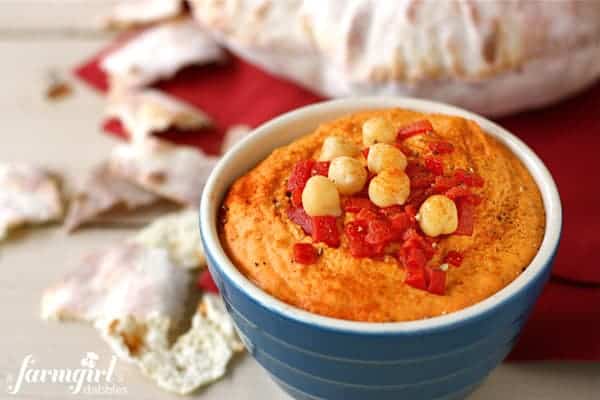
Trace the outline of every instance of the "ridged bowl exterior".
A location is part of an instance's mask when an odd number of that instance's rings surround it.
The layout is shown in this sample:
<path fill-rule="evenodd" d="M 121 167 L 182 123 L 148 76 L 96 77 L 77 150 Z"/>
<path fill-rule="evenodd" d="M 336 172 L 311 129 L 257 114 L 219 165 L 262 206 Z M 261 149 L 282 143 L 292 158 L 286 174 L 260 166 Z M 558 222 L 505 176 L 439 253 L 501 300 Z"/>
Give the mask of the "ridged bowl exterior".
<path fill-rule="evenodd" d="M 281 387 L 295 399 L 361 400 L 380 399 L 461 399 L 475 389 L 509 352 L 550 274 L 551 267 L 560 238 L 562 219 L 560 200 L 554 181 L 541 161 L 528 147 L 515 137 L 490 121 L 464 110 L 438 103 L 406 98 L 356 98 L 321 103 L 286 114 L 256 129 L 251 136 L 233 148 L 215 168 L 205 188 L 200 209 L 200 227 L 202 240 L 210 270 L 247 349 Z M 353 323 L 314 315 L 281 302 L 262 291 L 246 279 L 226 256 L 219 241 L 217 225 L 220 204 L 230 184 L 273 150 L 312 130 L 322 122 L 357 110 L 385 108 L 394 106 L 423 111 L 459 115 L 476 121 L 488 132 L 507 145 L 527 166 L 541 191 L 546 215 L 546 231 L 538 253 L 524 272 L 511 284 L 486 300 L 460 311 L 440 317 L 415 322 L 386 324 Z"/>
<path fill-rule="evenodd" d="M 368 399 L 462 399 L 481 383 L 484 379 L 508 354 L 548 276 L 550 268 L 531 282 L 527 289 L 499 305 L 496 309 L 478 317 L 460 321 L 445 328 L 416 333 L 386 333 L 380 334 L 335 330 L 306 324 L 279 314 L 256 302 L 224 275 L 209 253 L 207 258 L 210 270 L 248 350 L 282 388 L 295 399 L 363 400 Z"/>

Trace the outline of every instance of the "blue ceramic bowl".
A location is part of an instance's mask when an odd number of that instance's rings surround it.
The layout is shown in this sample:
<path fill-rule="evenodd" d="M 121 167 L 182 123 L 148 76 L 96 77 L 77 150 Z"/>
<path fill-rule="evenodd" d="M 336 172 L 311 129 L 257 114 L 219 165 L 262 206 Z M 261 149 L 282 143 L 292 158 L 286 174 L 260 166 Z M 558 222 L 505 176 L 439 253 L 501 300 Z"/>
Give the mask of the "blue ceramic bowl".
<path fill-rule="evenodd" d="M 553 179 L 539 158 L 521 141 L 497 125 L 475 114 L 450 106 L 427 101 L 401 98 L 354 98 L 320 103 L 290 112 L 263 125 L 227 153 L 214 170 L 205 188 L 200 209 L 201 234 L 210 269 L 247 349 L 285 391 L 297 399 L 341 399 L 345 400 L 384 399 L 456 399 L 465 397 L 500 363 L 511 349 L 531 309 L 549 276 L 553 260 L 560 238 L 562 217 L 560 199 Z M 267 294 L 244 277 L 229 260 L 220 243 L 217 231 L 217 216 L 220 205 L 230 185 L 276 148 L 312 131 L 320 123 L 355 111 L 396 107 L 421 111 L 463 116 L 476 121 L 487 132 L 508 146 L 527 167 L 540 189 L 547 217 L 545 235 L 538 253 L 527 268 L 516 280 L 494 295 L 479 303 L 457 312 L 427 320 L 393 323 L 369 323 L 340 320 L 316 315 L 286 304 Z"/>

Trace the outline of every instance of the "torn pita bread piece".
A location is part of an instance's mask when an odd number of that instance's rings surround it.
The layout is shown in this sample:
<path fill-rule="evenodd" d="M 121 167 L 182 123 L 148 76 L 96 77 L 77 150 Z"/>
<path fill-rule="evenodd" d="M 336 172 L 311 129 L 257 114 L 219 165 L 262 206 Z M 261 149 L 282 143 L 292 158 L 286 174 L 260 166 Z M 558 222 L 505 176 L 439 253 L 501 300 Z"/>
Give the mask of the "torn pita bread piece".
<path fill-rule="evenodd" d="M 0 241 L 7 236 L 10 229 L 25 225 L 41 224 L 59 220 L 63 214 L 63 205 L 59 187 L 57 182 L 51 174 L 42 168 L 26 164 L 0 164 Z"/>
<path fill-rule="evenodd" d="M 117 319 L 104 319 L 97 322 L 96 327 L 115 353 L 124 359 L 139 366 L 143 373 L 156 382 L 158 386 L 168 391 L 183 395 L 187 394 L 222 377 L 226 371 L 226 367 L 235 352 L 243 351 L 243 347 L 235 331 L 231 320 L 220 297 L 209 294 L 204 296 L 193 319 L 189 330 L 177 338 L 171 347 L 168 335 L 171 323 L 169 319 L 156 313 L 144 319 L 127 316 Z"/>
<path fill-rule="evenodd" d="M 249 134 L 253 129 L 246 125 L 234 125 L 227 129 L 221 147 L 221 153 L 224 154 L 230 149 L 237 143 Z"/>
<path fill-rule="evenodd" d="M 159 202 L 159 196 L 149 192 L 111 173 L 107 165 L 104 163 L 93 169 L 91 174 L 76 195 L 70 206 L 65 225 L 68 232 L 72 232 L 83 225 L 93 221 L 98 217 L 116 209 L 123 208 L 130 211 Z"/>
<path fill-rule="evenodd" d="M 127 315 L 143 318 L 155 313 L 168 317 L 177 324 L 183 316 L 186 300 L 190 292 L 190 273 L 174 264 L 165 249 L 149 248 L 135 243 L 123 243 L 105 249 L 93 252 L 84 257 L 77 268 L 69 274 L 59 283 L 45 291 L 42 298 L 42 318 L 47 319 L 88 321 L 92 322 L 98 319 Z"/>
<path fill-rule="evenodd" d="M 114 5 L 109 14 L 102 18 L 101 23 L 103 28 L 119 30 L 148 25 L 177 17 L 183 14 L 186 10 L 183 0 L 121 0 Z"/>
<path fill-rule="evenodd" d="M 154 133 L 162 132 L 174 127 L 181 131 L 188 131 L 199 130 L 213 125 L 210 117 L 200 110 L 154 89 L 132 89 L 130 90 L 117 90 L 109 96 L 107 116 L 118 118 L 131 136 L 132 141 L 139 141 Z"/>
<path fill-rule="evenodd" d="M 199 213 L 193 209 L 189 209 L 184 211 L 167 215 L 159 218 L 140 231 L 134 239 L 134 241 L 149 247 L 163 248 L 167 250 L 174 262 L 187 269 L 194 269 L 206 265 L 206 262 L 200 239 L 199 228 Z"/>
<path fill-rule="evenodd" d="M 136 36 L 123 46 L 103 59 L 100 66 L 104 72 L 108 74 L 111 85 L 121 88 L 143 87 L 163 79 L 170 78 L 183 68 L 192 65 L 201 65 L 221 62 L 225 60 L 227 53 L 190 18 L 185 18 L 166 23 L 150 28 Z"/>
<path fill-rule="evenodd" d="M 141 142 L 137 142 L 120 145 L 114 148 L 109 157 L 109 164 L 112 172 L 117 175 L 132 182 L 149 191 L 183 205 L 198 207 L 203 187 L 212 169 L 218 160 L 218 157 L 210 156 L 193 147 L 176 145 L 166 141 L 154 138 L 150 138 Z"/>

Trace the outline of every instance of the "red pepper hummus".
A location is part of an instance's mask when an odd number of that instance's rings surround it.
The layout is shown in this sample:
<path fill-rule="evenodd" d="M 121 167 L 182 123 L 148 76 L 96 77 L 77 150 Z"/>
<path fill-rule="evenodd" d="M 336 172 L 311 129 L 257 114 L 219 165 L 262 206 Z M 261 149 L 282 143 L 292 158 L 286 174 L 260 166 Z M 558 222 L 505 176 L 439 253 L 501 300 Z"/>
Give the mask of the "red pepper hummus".
<path fill-rule="evenodd" d="M 543 237 L 545 217 L 541 196 L 531 176 L 519 160 L 504 146 L 481 130 L 476 123 L 458 117 L 420 113 L 398 109 L 355 113 L 321 125 L 313 132 L 284 147 L 277 149 L 257 166 L 233 184 L 223 203 L 220 219 L 220 237 L 227 254 L 242 273 L 263 290 L 285 302 L 314 313 L 342 319 L 375 322 L 409 321 L 433 317 L 459 310 L 489 297 L 513 281 L 527 266 L 535 255 Z"/>

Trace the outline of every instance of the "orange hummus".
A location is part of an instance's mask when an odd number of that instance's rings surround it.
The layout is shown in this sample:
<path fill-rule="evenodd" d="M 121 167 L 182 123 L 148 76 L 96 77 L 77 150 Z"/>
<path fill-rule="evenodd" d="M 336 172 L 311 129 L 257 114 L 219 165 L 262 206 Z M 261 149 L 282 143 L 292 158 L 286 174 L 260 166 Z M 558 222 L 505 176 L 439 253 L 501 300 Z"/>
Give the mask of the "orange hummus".
<path fill-rule="evenodd" d="M 457 117 L 425 114 L 398 109 L 356 113 L 321 125 L 315 131 L 284 147 L 277 149 L 257 166 L 233 184 L 223 203 L 220 221 L 220 237 L 227 254 L 243 274 L 266 292 L 287 303 L 314 313 L 341 319 L 376 322 L 408 321 L 433 317 L 459 310 L 489 297 L 513 281 L 527 266 L 535 255 L 543 237 L 545 217 L 541 196 L 531 176 L 519 160 L 504 146 L 481 130 L 477 123 Z M 469 236 L 449 235 L 438 237 L 430 264 L 440 265 L 444 255 L 451 251 L 459 252 L 463 258 L 461 265 L 447 269 L 444 295 L 438 295 L 406 285 L 406 270 L 396 257 L 360 258 L 351 256 L 347 237 L 342 234 L 337 248 L 314 242 L 319 254 L 316 263 L 305 265 L 294 261 L 292 248 L 299 242 L 312 243 L 310 237 L 286 215 L 286 211 L 290 205 L 290 195 L 286 188 L 290 172 L 298 161 L 318 158 L 325 138 L 332 135 L 344 137 L 362 147 L 362 126 L 365 120 L 376 116 L 388 119 L 397 129 L 425 118 L 434 127 L 433 131 L 409 137 L 403 144 L 408 160 L 421 158 L 427 151 L 429 143 L 442 141 L 451 143 L 454 151 L 441 157 L 446 172 L 460 168 L 476 173 L 485 180 L 485 185 L 476 191 L 482 202 L 475 208 L 473 233 Z"/>

